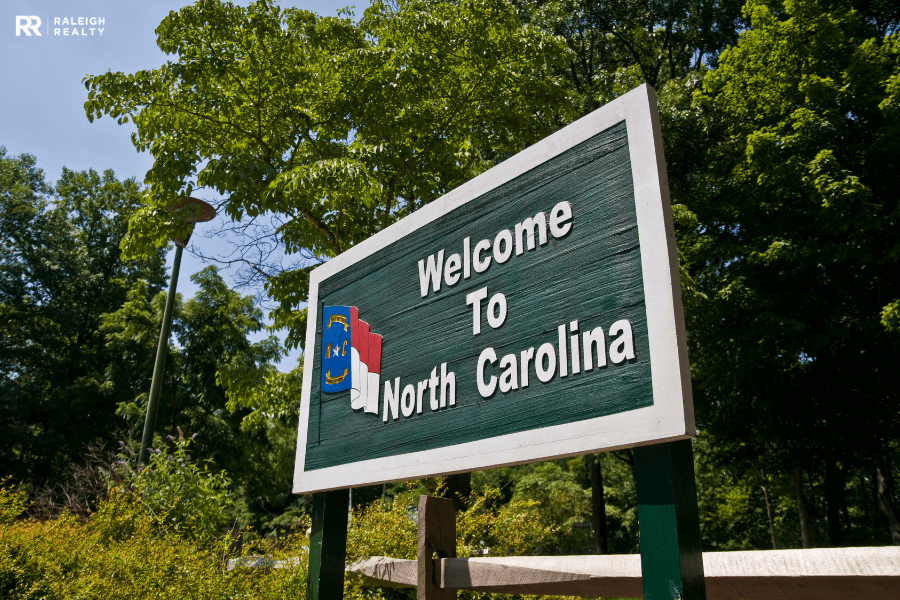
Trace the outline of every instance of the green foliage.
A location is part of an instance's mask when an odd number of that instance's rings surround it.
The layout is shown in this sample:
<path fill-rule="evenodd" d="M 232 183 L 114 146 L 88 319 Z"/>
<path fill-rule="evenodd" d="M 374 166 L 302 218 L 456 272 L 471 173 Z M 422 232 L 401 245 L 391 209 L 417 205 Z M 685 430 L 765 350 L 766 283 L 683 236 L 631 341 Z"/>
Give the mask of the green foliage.
<path fill-rule="evenodd" d="M 487 489 L 484 495 L 477 495 L 471 500 L 467 509 L 457 516 L 458 556 L 516 556 L 533 554 L 552 541 L 554 524 L 548 525 L 541 522 L 540 517 L 531 510 L 535 504 L 531 501 L 515 499 L 508 503 L 501 505 L 496 502 L 499 495 L 499 490 Z"/>
<path fill-rule="evenodd" d="M 193 438 L 185 438 L 179 430 L 179 437 L 169 436 L 172 448 L 165 451 L 160 448 L 150 450 L 149 463 L 138 471 L 133 465 L 135 457 L 130 453 L 120 454 L 115 473 L 115 485 L 122 493 L 133 492 L 156 522 L 165 524 L 166 528 L 184 537 L 204 542 L 214 539 L 228 523 L 229 517 L 233 509 L 233 500 L 230 493 L 231 481 L 224 471 L 214 471 L 210 461 L 192 461 L 188 451 Z"/>
<path fill-rule="evenodd" d="M 47 186 L 32 156 L 7 157 L 5 149 L 0 148 L 0 353 L 0 409 L 5 417 L 0 424 L 0 472 L 14 476 L 16 481 L 38 486 L 58 481 L 67 465 L 78 458 L 87 444 L 107 441 L 113 430 L 124 425 L 114 414 L 118 395 L 134 393 L 109 384 L 105 370 L 119 368 L 118 357 L 111 352 L 99 330 L 103 314 L 120 308 L 130 287 L 141 278 L 147 281 L 147 291 L 160 289 L 164 275 L 161 248 L 145 261 L 121 263 L 119 241 L 125 236 L 128 220 L 141 203 L 139 185 L 133 180 L 118 181 L 110 170 L 101 175 L 94 171 L 75 172 L 64 169 L 55 187 Z"/>
<path fill-rule="evenodd" d="M 900 140 L 892 83 L 900 72 L 897 34 L 895 9 L 873 3 L 852 11 L 848 4 L 801 0 L 779 3 L 751 0 L 743 8 L 750 27 L 720 56 L 717 69 L 706 71 L 702 87 L 688 104 L 690 89 L 671 95 L 684 114 L 671 116 L 679 139 L 687 142 L 674 194 L 694 219 L 678 223 L 680 248 L 689 276 L 688 330 L 698 420 L 716 442 L 710 453 L 728 473 L 729 484 L 743 497 L 759 487 L 759 469 L 773 474 L 788 496 L 825 497 L 822 509 L 809 502 L 800 508 L 827 518 L 829 543 L 838 544 L 853 528 L 840 514 L 845 482 L 854 468 L 870 477 L 874 466 L 896 449 L 899 343 L 889 332 L 892 300 L 899 298 L 897 172 L 890 163 Z M 760 545 L 767 537 L 759 531 L 734 544 Z M 753 511 L 762 506 L 757 495 Z"/>
<path fill-rule="evenodd" d="M 881 314 L 881 323 L 887 330 L 895 332 L 900 331 L 900 300 L 896 300 L 883 307 Z"/>
<path fill-rule="evenodd" d="M 90 120 L 105 115 L 135 124 L 134 145 L 154 155 L 154 165 L 145 177 L 150 190 L 122 245 L 128 256 L 143 256 L 167 240 L 173 227 L 163 209 L 168 199 L 190 193 L 195 186 L 208 186 L 229 199 L 221 207 L 233 220 L 275 214 L 282 222 L 275 233 L 289 255 L 299 253 L 315 263 L 339 253 L 486 169 L 492 162 L 535 142 L 553 129 L 544 117 L 546 106 L 558 106 L 566 95 L 559 81 L 544 69 L 568 55 L 562 40 L 535 27 L 522 25 L 512 8 L 502 0 L 464 0 L 452 3 L 415 1 L 374 2 L 357 23 L 347 15 L 324 17 L 264 0 L 243 7 L 216 0 L 201 0 L 167 16 L 156 30 L 159 48 L 178 57 L 156 70 L 96 75 L 84 79 L 89 98 L 84 106 Z M 299 308 L 306 298 L 308 269 L 300 268 L 270 276 L 265 287 L 279 307 L 274 313 L 276 326 L 289 328 L 288 345 L 301 345 L 306 320 Z"/>
<path fill-rule="evenodd" d="M 702 537 L 705 549 L 719 551 L 772 548 L 763 489 L 765 485 L 770 498 L 774 529 L 778 534 L 781 548 L 785 548 L 796 526 L 795 511 L 791 497 L 782 489 L 768 481 L 763 471 L 749 469 L 741 464 L 722 465 L 716 460 L 715 443 L 705 434 L 701 434 L 694 443 L 695 466 Z"/>
<path fill-rule="evenodd" d="M 512 499 L 521 503 L 530 502 L 534 512 L 542 525 L 553 530 L 555 534 L 552 544 L 558 551 L 563 548 L 571 549 L 576 544 L 574 526 L 576 522 L 586 522 L 590 520 L 590 490 L 579 485 L 574 474 L 564 469 L 555 462 L 547 462 L 538 465 L 516 482 Z M 582 540 L 581 551 L 587 545 Z"/>
<path fill-rule="evenodd" d="M 302 367 L 289 374 L 279 374 L 274 363 L 285 354 L 274 335 L 252 343 L 247 337 L 263 329 L 262 313 L 251 296 L 242 296 L 230 289 L 212 265 L 191 276 L 199 291 L 190 301 L 176 300 L 172 329 L 179 345 L 170 344 L 157 421 L 155 446 L 162 447 L 166 433 L 174 437 L 179 429 L 201 433 L 194 453 L 210 458 L 216 469 L 227 471 L 235 481 L 236 511 L 230 516 L 241 525 L 262 525 L 291 505 L 290 484 L 293 462 L 293 436 L 299 399 L 293 392 Z M 164 292 L 148 299 L 144 282 L 136 282 L 122 308 L 104 316 L 102 329 L 110 348 L 118 353 L 125 368 L 110 374 L 111 379 L 133 381 L 139 393 L 120 400 L 116 411 L 138 430 L 144 419 L 149 391 L 148 387 L 165 300 Z M 282 394 L 271 393 L 281 385 Z"/>
<path fill-rule="evenodd" d="M 549 536 L 525 554 L 581 554 L 594 552 L 590 540 L 591 531 L 585 527 L 591 520 L 591 481 L 584 458 L 578 458 L 474 472 L 471 477 L 474 492 L 489 497 L 489 504 L 506 505 L 511 502 L 518 505 L 517 511 L 538 523 L 547 530 Z M 637 551 L 638 526 L 635 486 L 627 455 L 616 457 L 612 452 L 598 456 L 603 478 L 609 553 L 632 553 Z"/>
<path fill-rule="evenodd" d="M 161 528 L 133 496 L 112 493 L 84 525 L 67 515 L 49 522 L 22 521 L 0 524 L 0 597 L 15 599 L 100 597 L 114 599 L 174 597 L 197 598 L 295 598 L 304 593 L 306 581 L 305 536 L 289 536 L 277 547 L 267 549 L 277 558 L 302 557 L 292 569 L 237 569 L 226 572 L 224 562 L 229 553 L 229 539 L 223 539 L 199 550 L 195 542 L 165 528 Z"/>
<path fill-rule="evenodd" d="M 165 274 L 160 247 L 149 260 L 121 262 L 119 243 L 126 233 L 129 218 L 142 202 L 140 187 L 132 180 L 118 182 L 110 171 L 101 176 L 93 171 L 78 173 L 65 170 L 55 188 L 46 185 L 32 157 L 8 158 L 0 148 L 0 242 L 4 258 L 0 263 L 0 402 L 5 416 L 0 426 L 0 472 L 35 488 L 71 485 L 68 472 L 81 461 L 87 445 L 111 444 L 117 431 L 138 431 L 143 423 L 165 298 L 161 289 Z M 173 331 L 180 345 L 170 347 L 156 445 L 179 425 L 204 434 L 197 450 L 236 478 L 237 503 L 230 519 L 259 525 L 298 502 L 290 496 L 293 436 L 298 398 L 286 384 L 284 394 L 230 399 L 216 381 L 219 368 L 230 375 L 229 385 L 247 384 L 246 374 L 258 374 L 261 379 L 294 381 L 277 373 L 273 364 L 285 353 L 273 336 L 252 344 L 247 337 L 263 328 L 262 313 L 252 299 L 231 291 L 213 267 L 193 276 L 201 290 L 194 299 L 176 302 Z M 251 429 L 240 431 L 245 417 Z"/>
<path fill-rule="evenodd" d="M 243 354 L 237 354 L 226 363 L 220 365 L 216 375 L 216 383 L 226 390 L 228 398 L 226 408 L 233 413 L 240 409 L 247 409 L 251 411 L 242 418 L 240 426 L 243 431 L 259 431 L 270 425 L 273 421 L 294 421 L 297 417 L 302 379 L 302 356 L 297 367 L 286 373 L 279 371 L 269 362 L 253 361 Z"/>
<path fill-rule="evenodd" d="M 11 485 L 8 477 L 0 480 L 0 525 L 10 524 L 23 513 L 24 513 L 28 506 L 28 501 L 27 496 L 24 491 L 15 489 Z"/>
<path fill-rule="evenodd" d="M 705 65 L 715 65 L 720 52 L 736 41 L 741 24 L 741 8 L 744 0 L 717 0 L 712 2 L 695 0 L 618 0 L 601 2 L 594 0 L 513 0 L 523 20 L 560 36 L 565 40 L 570 51 L 567 63 L 553 69 L 568 85 L 570 94 L 577 107 L 577 117 L 587 114 L 644 82 L 661 89 L 670 82 L 680 81 L 703 69 Z"/>
<path fill-rule="evenodd" d="M 66 515 L 54 521 L 38 522 L 28 520 L 0 522 L 0 592 L 5 598 L 72 597 L 151 598 L 164 589 L 167 596 L 199 598 L 295 598 L 305 592 L 309 540 L 304 533 L 309 524 L 308 517 L 297 522 L 295 532 L 281 537 L 277 543 L 265 543 L 247 548 L 247 554 L 264 553 L 276 561 L 283 561 L 284 568 L 241 568 L 224 571 L 224 560 L 233 555 L 230 538 L 205 538 L 207 543 L 199 549 L 189 530 L 169 519 L 160 519 L 147 509 L 147 501 L 114 485 L 109 496 L 83 524 Z M 460 556 L 497 556 L 525 554 L 547 542 L 551 534 L 522 503 L 491 507 L 497 492 L 476 498 L 457 518 Z M 417 496 L 409 489 L 385 507 L 379 502 L 354 510 L 348 534 L 348 561 L 375 555 L 415 558 L 417 525 L 407 506 L 416 504 Z M 348 578 L 346 594 L 348 598 L 407 597 L 407 592 L 360 588 L 358 583 Z M 151 462 L 151 468 L 167 468 Z"/>

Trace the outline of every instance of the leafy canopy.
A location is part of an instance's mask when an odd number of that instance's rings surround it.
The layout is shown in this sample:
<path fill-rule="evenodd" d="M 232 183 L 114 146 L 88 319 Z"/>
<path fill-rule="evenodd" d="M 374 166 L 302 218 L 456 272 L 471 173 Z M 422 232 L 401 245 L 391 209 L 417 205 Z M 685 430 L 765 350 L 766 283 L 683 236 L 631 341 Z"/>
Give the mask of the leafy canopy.
<path fill-rule="evenodd" d="M 120 395 L 133 393 L 111 384 L 106 371 L 121 365 L 100 331 L 103 314 L 119 309 L 132 285 L 143 278 L 149 291 L 160 289 L 164 276 L 161 248 L 144 261 L 121 262 L 119 244 L 126 232 L 128 221 L 140 205 L 140 192 L 135 180 L 118 181 L 111 170 L 101 175 L 94 171 L 75 172 L 65 169 L 55 187 L 48 186 L 31 156 L 8 157 L 0 146 L 0 409 L 5 417 L 0 422 L 0 471 L 36 486 L 55 482 L 70 462 L 81 455 L 85 445 L 101 441 L 123 424 L 114 414 Z"/>
<path fill-rule="evenodd" d="M 167 16 L 156 30 L 158 47 L 175 57 L 158 69 L 127 74 L 111 72 L 86 78 L 88 118 L 107 116 L 135 123 L 134 146 L 153 155 L 144 207 L 133 219 L 123 249 L 128 257 L 139 257 L 164 243 L 174 227 L 164 208 L 168 201 L 205 185 L 225 197 L 220 206 L 235 223 L 274 216 L 278 222 L 274 232 L 288 254 L 302 254 L 308 265 L 332 257 L 489 167 L 494 162 L 545 136 L 552 129 L 544 111 L 565 99 L 564 86 L 545 69 L 569 54 L 562 39 L 522 22 L 504 0 L 463 0 L 451 3 L 416 0 L 375 1 L 357 23 L 347 11 L 330 18 L 260 0 L 243 7 L 218 0 L 201 0 Z M 267 265 L 253 265 L 267 274 L 267 291 L 281 306 L 275 313 L 276 326 L 290 328 L 289 345 L 299 345 L 305 316 L 297 310 L 307 295 L 307 268 L 265 270 Z"/>
<path fill-rule="evenodd" d="M 718 69 L 708 72 L 694 108 L 708 131 L 718 132 L 706 154 L 705 166 L 698 169 L 679 194 L 683 200 L 681 248 L 687 257 L 697 300 L 688 316 L 698 416 L 720 441 L 732 440 L 735 453 L 766 455 L 787 470 L 823 461 L 833 474 L 839 459 L 845 467 L 886 454 L 896 443 L 899 339 L 885 330 L 881 322 L 900 295 L 900 207 L 897 202 L 898 172 L 892 165 L 900 140 L 897 106 L 900 90 L 900 38 L 896 11 L 872 4 L 869 12 L 851 10 L 838 3 L 798 0 L 781 3 L 749 0 L 743 10 L 752 27 L 720 57 Z"/>
<path fill-rule="evenodd" d="M 176 296 L 172 329 L 175 339 L 170 343 L 156 426 L 156 447 L 162 447 L 165 434 L 183 430 L 199 432 L 195 453 L 211 460 L 216 469 L 225 469 L 234 480 L 239 523 L 266 521 L 266 511 L 282 510 L 290 500 L 293 436 L 300 394 L 265 395 L 255 387 L 261 381 L 286 381 L 288 390 L 299 376 L 300 368 L 282 375 L 274 365 L 285 353 L 273 335 L 254 342 L 249 338 L 263 329 L 262 311 L 254 304 L 254 298 L 232 291 L 213 265 L 191 276 L 198 289 L 194 297 L 185 301 Z M 145 282 L 138 281 L 129 291 L 128 299 L 119 310 L 104 315 L 101 328 L 109 348 L 118 354 L 121 360 L 107 373 L 118 389 L 133 390 L 131 396 L 120 395 L 115 410 L 137 432 L 143 422 L 148 398 L 149 381 L 165 302 L 164 291 L 148 298 Z"/>

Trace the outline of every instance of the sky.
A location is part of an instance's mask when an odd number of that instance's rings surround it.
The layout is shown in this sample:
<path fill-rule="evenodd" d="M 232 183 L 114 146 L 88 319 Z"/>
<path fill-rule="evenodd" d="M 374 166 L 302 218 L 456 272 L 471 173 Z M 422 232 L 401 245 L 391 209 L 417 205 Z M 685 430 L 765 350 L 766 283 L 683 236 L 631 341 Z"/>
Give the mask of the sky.
<path fill-rule="evenodd" d="M 5 146 L 8 155 L 32 154 L 50 184 L 58 179 L 63 167 L 78 171 L 92 168 L 99 172 L 112 168 L 119 179 L 134 177 L 141 183 L 152 162 L 150 154 L 137 152 L 131 143 L 132 124 L 119 125 L 110 117 L 88 122 L 83 107 L 87 93 L 82 82 L 84 76 L 100 74 L 108 70 L 132 73 L 138 70 L 157 68 L 168 58 L 156 45 L 154 29 L 169 12 L 191 3 L 187 0 L 0 0 L 0 146 Z M 358 17 L 369 3 L 364 0 L 302 0 L 298 2 L 283 1 L 282 6 L 293 6 L 331 16 L 345 6 L 353 6 Z M 197 289 L 188 277 L 206 265 L 197 257 L 185 251 L 177 288 L 187 300 Z M 195 234 L 192 241 L 204 255 L 222 256 L 227 250 L 226 244 Z M 298 349 L 281 362 L 282 371 L 293 368 L 299 355 Z M 207 200 L 219 198 L 212 190 L 199 190 L 192 195 Z M 175 253 L 171 251 L 167 259 L 170 266 Z M 251 290 L 238 290 L 247 295 Z"/>

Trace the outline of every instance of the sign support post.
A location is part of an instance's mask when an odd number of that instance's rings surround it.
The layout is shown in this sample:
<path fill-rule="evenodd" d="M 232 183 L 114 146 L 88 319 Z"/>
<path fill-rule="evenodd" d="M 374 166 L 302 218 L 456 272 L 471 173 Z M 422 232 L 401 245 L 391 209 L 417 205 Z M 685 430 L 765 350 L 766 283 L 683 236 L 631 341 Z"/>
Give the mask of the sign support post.
<path fill-rule="evenodd" d="M 348 520 L 349 489 L 345 489 L 316 493 L 313 497 L 312 524 L 310 539 L 308 579 L 307 580 L 307 600 L 340 600 L 343 596 Z"/>
<path fill-rule="evenodd" d="M 690 439 L 635 448 L 634 453 L 638 506 L 643 592 L 644 600 L 706 600 L 695 477 Z"/>

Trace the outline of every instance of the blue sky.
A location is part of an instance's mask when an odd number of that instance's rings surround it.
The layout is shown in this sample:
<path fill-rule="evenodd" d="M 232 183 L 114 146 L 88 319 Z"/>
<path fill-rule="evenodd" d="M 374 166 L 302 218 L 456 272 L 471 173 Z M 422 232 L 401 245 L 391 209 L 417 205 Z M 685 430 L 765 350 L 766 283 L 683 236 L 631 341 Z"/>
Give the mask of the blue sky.
<path fill-rule="evenodd" d="M 159 67 L 167 58 L 155 45 L 155 28 L 168 13 L 191 3 L 186 0 L 1 0 L 0 5 L 0 142 L 10 155 L 33 154 L 49 182 L 55 182 L 65 165 L 71 170 L 113 169 L 119 179 L 134 177 L 140 182 L 153 162 L 150 154 L 137 152 L 130 142 L 131 124 L 120 126 L 108 117 L 89 123 L 82 108 L 87 95 L 81 79 L 107 70 L 128 72 Z M 298 2 L 281 2 L 285 6 L 293 6 L 332 16 L 342 7 L 352 5 L 358 17 L 369 3 L 364 0 L 307 0 Z M 188 277 L 203 268 L 205 263 L 185 252 L 177 289 L 187 298 L 196 290 Z M 221 243 L 195 235 L 193 241 L 206 255 L 220 255 L 228 249 Z M 293 367 L 299 352 L 294 351 L 281 365 L 285 371 Z M 210 191 L 200 190 L 194 196 L 209 199 L 217 197 Z M 77 23 L 66 31 L 66 20 Z M 40 27 L 32 17 L 40 18 Z"/>

